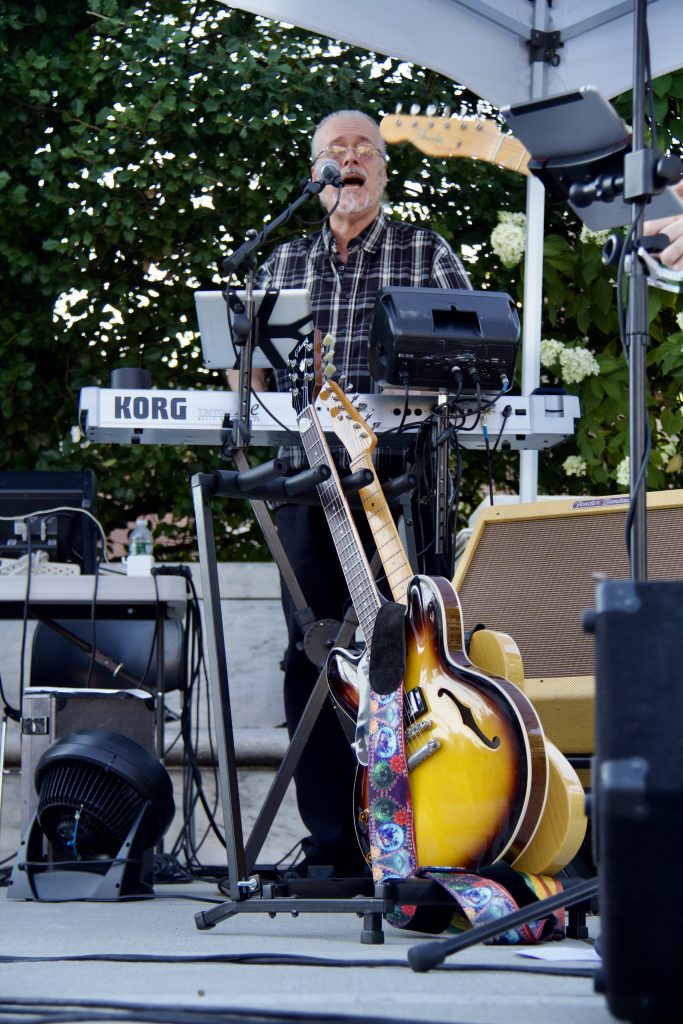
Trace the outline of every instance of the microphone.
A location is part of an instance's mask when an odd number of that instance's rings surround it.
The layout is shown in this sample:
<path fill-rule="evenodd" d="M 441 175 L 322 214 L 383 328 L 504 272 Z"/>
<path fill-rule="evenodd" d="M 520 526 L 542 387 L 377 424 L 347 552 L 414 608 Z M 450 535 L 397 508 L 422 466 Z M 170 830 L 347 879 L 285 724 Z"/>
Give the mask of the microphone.
<path fill-rule="evenodd" d="M 336 187 L 343 187 L 343 182 L 340 165 L 335 161 L 331 159 L 325 159 L 320 161 L 316 164 L 318 176 L 318 180 L 321 184 L 323 188 L 330 184 Z"/>

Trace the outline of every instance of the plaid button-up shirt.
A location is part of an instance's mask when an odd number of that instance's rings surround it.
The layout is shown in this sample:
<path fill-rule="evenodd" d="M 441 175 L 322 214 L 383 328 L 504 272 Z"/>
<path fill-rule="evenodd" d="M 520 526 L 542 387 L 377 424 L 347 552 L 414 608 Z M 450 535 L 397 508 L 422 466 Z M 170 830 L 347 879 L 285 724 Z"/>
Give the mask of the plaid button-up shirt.
<path fill-rule="evenodd" d="M 368 370 L 368 343 L 377 292 L 385 286 L 412 287 L 470 288 L 470 282 L 460 260 L 441 236 L 423 227 L 389 220 L 381 211 L 377 218 L 349 243 L 347 264 L 342 263 L 338 256 L 335 238 L 326 221 L 321 232 L 278 246 L 258 270 L 254 282 L 256 288 L 306 288 L 310 291 L 314 324 L 324 335 L 331 334 L 335 340 L 333 364 L 358 394 L 370 394 L 378 390 Z M 277 370 L 274 375 L 276 389 L 289 390 L 289 372 Z M 299 466 L 307 464 L 300 448 L 283 450 Z"/>

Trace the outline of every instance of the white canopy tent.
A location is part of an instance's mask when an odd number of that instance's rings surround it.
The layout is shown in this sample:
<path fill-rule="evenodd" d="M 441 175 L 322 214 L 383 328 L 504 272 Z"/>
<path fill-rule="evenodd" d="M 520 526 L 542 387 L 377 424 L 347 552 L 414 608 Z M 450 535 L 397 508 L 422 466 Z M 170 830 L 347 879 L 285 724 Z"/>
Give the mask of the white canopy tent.
<path fill-rule="evenodd" d="M 232 6 L 433 69 L 463 85 L 497 107 L 559 94 L 584 85 L 595 86 L 611 97 L 633 86 L 634 0 L 344 0 L 337 4 L 313 0 L 238 0 Z M 544 188 L 532 175 L 528 180 L 522 379 L 523 392 L 529 393 L 539 384 L 544 216 Z M 683 66 L 683 0 L 648 0 L 647 16 L 652 72 L 654 78 Z M 524 452 L 521 459 L 520 497 L 523 502 L 537 498 L 537 452 Z"/>

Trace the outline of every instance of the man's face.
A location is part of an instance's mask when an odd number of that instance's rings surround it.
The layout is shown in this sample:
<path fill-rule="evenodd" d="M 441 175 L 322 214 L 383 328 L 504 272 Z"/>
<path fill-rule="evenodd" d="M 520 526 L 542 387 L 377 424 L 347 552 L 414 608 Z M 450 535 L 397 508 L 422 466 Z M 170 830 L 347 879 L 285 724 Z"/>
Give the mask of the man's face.
<path fill-rule="evenodd" d="M 370 123 L 362 118 L 350 116 L 339 116 L 332 119 L 323 126 L 316 144 L 320 159 L 332 158 L 340 165 L 344 186 L 337 211 L 348 214 L 365 214 L 379 209 L 386 182 L 386 172 L 385 161 L 381 153 L 381 139 Z M 337 201 L 337 190 L 329 185 L 319 196 L 323 205 L 329 212 Z M 333 145 L 346 147 L 343 154 L 329 154 L 323 151 Z M 358 154 L 352 147 L 375 146 L 375 152 Z M 315 181 L 317 176 L 315 163 L 311 172 Z"/>

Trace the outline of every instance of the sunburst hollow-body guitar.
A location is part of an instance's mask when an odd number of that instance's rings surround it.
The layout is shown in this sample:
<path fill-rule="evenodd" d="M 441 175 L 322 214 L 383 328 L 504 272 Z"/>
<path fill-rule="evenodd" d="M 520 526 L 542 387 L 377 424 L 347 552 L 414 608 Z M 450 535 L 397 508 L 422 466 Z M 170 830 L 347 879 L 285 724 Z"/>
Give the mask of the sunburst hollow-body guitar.
<path fill-rule="evenodd" d="M 511 847 L 513 866 L 519 870 L 542 874 L 556 874 L 575 856 L 585 836 L 587 821 L 584 811 L 584 792 L 576 772 L 555 745 L 545 740 L 548 762 L 548 796 L 536 829 L 523 847 L 519 841 Z M 394 599 L 403 604 L 411 602 L 408 621 L 415 624 L 422 615 L 411 587 L 412 572 L 382 488 L 376 480 L 361 490 L 360 495 Z M 328 381 L 319 397 L 330 413 L 334 432 L 349 453 L 352 470 L 367 469 L 374 473 L 372 454 L 377 441 L 366 419 L 334 381 Z M 474 634 L 471 649 L 474 664 L 522 690 L 524 681 L 523 663 L 516 644 L 508 635 L 488 630 Z M 421 810 L 434 826 L 442 824 L 441 808 L 433 806 L 430 795 L 420 793 L 420 777 L 411 775 L 411 784 Z M 406 678 L 411 681 L 417 663 L 426 657 L 417 650 L 441 651 L 443 640 L 433 637 L 427 645 L 409 647 L 409 666 Z M 459 642 L 454 657 L 459 666 L 468 661 L 463 648 Z M 354 700 L 348 679 L 342 699 L 348 704 Z M 495 768 L 495 762 L 481 764 L 483 771 Z M 458 635 L 461 626 L 455 622 L 451 634 Z M 416 671 L 423 674 L 426 668 L 422 664 Z M 471 796 L 477 800 L 476 785 Z M 430 664 L 427 675 L 434 670 Z"/>
<path fill-rule="evenodd" d="M 474 868 L 503 858 L 513 861 L 527 848 L 543 812 L 547 790 L 547 760 L 541 724 L 529 702 L 512 684 L 477 670 L 463 654 L 461 606 L 448 580 L 418 576 L 410 580 L 407 587 L 406 643 L 407 655 L 404 689 L 404 724 L 418 859 L 421 866 L 438 865 Z M 368 654 L 381 600 L 335 470 L 317 490 L 340 558 Z M 303 343 L 293 352 L 293 397 L 303 445 L 310 465 L 333 464 L 315 409 L 315 400 L 325 393 L 311 344 Z M 354 696 L 358 707 L 358 656 L 336 649 L 327 663 L 331 689 L 340 704 L 348 697 L 348 712 L 353 715 Z"/>

